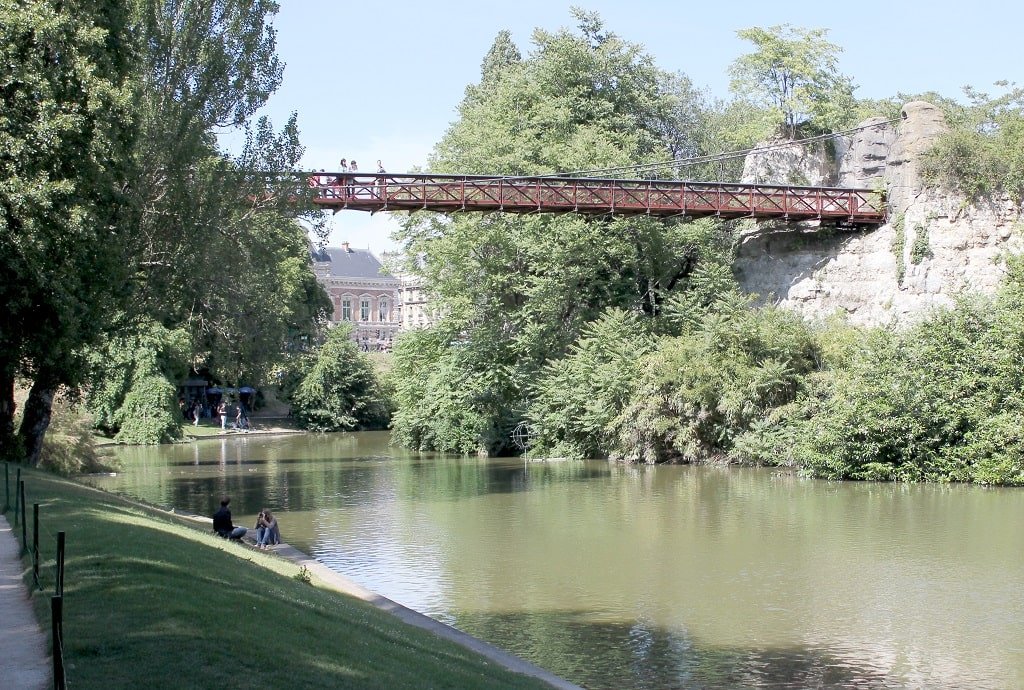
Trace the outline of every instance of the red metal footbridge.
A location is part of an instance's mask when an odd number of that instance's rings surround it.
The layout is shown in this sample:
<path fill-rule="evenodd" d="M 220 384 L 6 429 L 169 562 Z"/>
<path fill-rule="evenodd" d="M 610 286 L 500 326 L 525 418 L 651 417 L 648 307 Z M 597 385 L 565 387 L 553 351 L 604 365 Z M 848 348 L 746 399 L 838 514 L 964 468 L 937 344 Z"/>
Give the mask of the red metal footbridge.
<path fill-rule="evenodd" d="M 464 175 L 364 173 L 320 173 L 308 177 L 316 205 L 330 210 L 395 211 L 431 210 L 445 213 L 464 211 L 520 213 L 577 213 L 591 215 L 640 215 L 695 218 L 713 216 L 728 219 L 747 218 L 798 221 L 814 220 L 841 226 L 872 226 L 886 222 L 885 202 L 880 192 L 864 189 L 697 182 L 672 180 L 612 179 L 561 176 L 507 177 Z"/>

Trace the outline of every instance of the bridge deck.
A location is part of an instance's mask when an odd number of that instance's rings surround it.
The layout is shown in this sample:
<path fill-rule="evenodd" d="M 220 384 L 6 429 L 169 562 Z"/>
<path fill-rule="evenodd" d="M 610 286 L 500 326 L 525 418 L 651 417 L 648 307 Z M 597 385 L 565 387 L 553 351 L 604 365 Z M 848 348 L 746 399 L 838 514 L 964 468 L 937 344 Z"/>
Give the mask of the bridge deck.
<path fill-rule="evenodd" d="M 885 222 L 885 204 L 878 193 L 865 189 L 708 183 L 683 181 L 607 179 L 559 177 L 499 177 L 456 175 L 410 174 L 319 173 L 309 177 L 309 185 L 315 189 L 314 203 L 333 210 L 396 211 L 429 210 L 443 212 L 470 211 L 521 213 L 535 212 L 702 217 L 780 219 L 789 221 L 816 220 L 855 225 L 877 225 Z"/>

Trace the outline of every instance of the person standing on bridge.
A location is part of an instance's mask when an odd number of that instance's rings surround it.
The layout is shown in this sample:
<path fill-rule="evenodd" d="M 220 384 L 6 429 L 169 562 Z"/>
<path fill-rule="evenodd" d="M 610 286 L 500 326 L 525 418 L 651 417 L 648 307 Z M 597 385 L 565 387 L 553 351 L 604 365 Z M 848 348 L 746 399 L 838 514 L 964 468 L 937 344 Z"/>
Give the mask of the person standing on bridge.
<path fill-rule="evenodd" d="M 337 176 L 335 179 L 335 183 L 338 188 L 338 195 L 344 195 L 345 185 L 345 179 L 341 176 Z M 349 169 L 348 164 L 346 159 L 342 158 L 339 163 L 339 172 L 343 174 L 348 172 Z"/>
<path fill-rule="evenodd" d="M 378 199 L 382 197 L 382 193 L 384 190 L 384 180 L 377 178 L 374 183 L 374 188 L 375 194 L 378 198 Z M 382 164 L 381 160 L 377 159 L 377 175 L 385 174 L 386 172 Z"/>
<path fill-rule="evenodd" d="M 356 193 L 355 180 L 354 178 L 350 178 L 349 191 L 349 196 L 355 196 Z M 349 172 L 353 174 L 358 172 L 357 162 L 353 159 L 349 165 Z"/>

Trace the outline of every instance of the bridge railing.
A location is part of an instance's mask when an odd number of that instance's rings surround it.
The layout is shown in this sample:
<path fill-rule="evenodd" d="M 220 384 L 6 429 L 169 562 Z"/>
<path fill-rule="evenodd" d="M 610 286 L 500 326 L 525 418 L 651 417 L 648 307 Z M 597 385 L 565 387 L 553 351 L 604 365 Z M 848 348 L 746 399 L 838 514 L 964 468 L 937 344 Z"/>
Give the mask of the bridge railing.
<path fill-rule="evenodd" d="M 399 174 L 323 173 L 310 177 L 310 185 L 316 189 L 315 202 L 329 208 L 367 210 L 501 211 L 518 213 L 537 212 L 571 212 L 599 214 L 674 216 L 705 216 L 832 220 L 857 224 L 880 224 L 885 220 L 884 202 L 879 193 L 864 189 L 733 184 L 663 180 L 634 180 L 554 177 L 503 177 Z"/>

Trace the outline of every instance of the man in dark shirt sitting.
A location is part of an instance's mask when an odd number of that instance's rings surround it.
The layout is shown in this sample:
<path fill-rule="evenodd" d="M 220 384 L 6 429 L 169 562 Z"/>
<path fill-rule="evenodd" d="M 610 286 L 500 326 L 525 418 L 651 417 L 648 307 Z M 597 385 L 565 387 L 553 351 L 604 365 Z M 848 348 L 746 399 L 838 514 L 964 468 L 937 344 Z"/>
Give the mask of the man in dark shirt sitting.
<path fill-rule="evenodd" d="M 240 539 L 245 535 L 247 531 L 245 527 L 234 527 L 232 522 L 231 513 L 227 506 L 230 502 L 230 498 L 226 496 L 220 502 L 221 507 L 213 516 L 213 528 L 216 533 L 223 538 Z"/>

